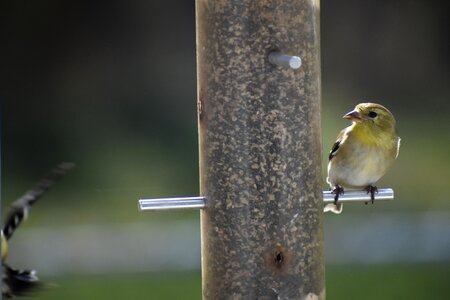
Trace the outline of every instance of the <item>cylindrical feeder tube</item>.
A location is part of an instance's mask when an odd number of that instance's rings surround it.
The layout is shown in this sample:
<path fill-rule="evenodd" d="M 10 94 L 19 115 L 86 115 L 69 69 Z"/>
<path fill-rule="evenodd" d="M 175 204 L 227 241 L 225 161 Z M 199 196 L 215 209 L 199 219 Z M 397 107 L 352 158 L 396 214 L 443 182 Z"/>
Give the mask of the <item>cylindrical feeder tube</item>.
<path fill-rule="evenodd" d="M 202 268 L 203 299 L 324 299 L 323 211 L 321 161 L 320 92 L 319 9 L 319 1 L 305 0 L 228 0 L 218 1 L 196 0 L 197 29 L 197 50 L 200 180 L 201 196 L 206 196 L 206 207 L 201 212 Z M 298 69 L 286 68 L 269 62 L 268 55 L 274 51 L 300 57 L 303 65 Z"/>

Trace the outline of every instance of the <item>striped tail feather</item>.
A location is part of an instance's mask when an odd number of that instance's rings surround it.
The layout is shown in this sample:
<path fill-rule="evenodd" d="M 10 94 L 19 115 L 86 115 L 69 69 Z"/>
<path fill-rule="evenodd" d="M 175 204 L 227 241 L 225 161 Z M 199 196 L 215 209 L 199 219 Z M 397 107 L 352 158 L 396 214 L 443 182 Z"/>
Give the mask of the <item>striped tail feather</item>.
<path fill-rule="evenodd" d="M 2 294 L 6 298 L 12 298 L 18 296 L 28 296 L 33 294 L 44 287 L 39 280 L 34 270 L 15 270 L 5 264 L 2 264 L 3 274 Z"/>

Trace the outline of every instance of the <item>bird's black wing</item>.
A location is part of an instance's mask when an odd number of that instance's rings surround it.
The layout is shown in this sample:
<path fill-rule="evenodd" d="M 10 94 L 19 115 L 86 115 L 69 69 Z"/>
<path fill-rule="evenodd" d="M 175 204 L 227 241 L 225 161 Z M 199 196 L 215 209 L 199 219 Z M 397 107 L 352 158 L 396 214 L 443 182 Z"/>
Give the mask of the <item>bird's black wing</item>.
<path fill-rule="evenodd" d="M 337 150 L 338 150 L 340 145 L 340 141 L 336 141 L 333 145 L 331 150 L 329 154 L 329 161 L 331 161 L 331 160 L 336 154 Z"/>
<path fill-rule="evenodd" d="M 338 135 L 338 136 L 335 143 L 333 145 L 331 150 L 329 154 L 329 161 L 336 155 L 338 151 L 344 135 L 345 129 L 343 129 Z"/>
<path fill-rule="evenodd" d="M 27 191 L 24 195 L 13 202 L 7 215 L 5 224 L 3 228 L 3 232 L 6 239 L 9 239 L 13 234 L 16 228 L 20 225 L 23 220 L 27 218 L 29 208 L 47 191 L 69 171 L 74 167 L 73 163 L 64 162 L 60 164 L 55 168 L 46 176 L 34 186 L 31 190 Z"/>

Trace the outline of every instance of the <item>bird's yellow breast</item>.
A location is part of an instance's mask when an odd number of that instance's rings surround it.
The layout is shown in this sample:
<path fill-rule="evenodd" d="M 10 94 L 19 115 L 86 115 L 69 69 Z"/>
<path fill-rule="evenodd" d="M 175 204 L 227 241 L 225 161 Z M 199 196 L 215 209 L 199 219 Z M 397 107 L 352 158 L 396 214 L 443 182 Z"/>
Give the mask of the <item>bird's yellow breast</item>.
<path fill-rule="evenodd" d="M 6 258 L 8 250 L 8 247 L 6 239 L 3 233 L 3 231 L 1 231 L 1 251 L 2 263 Z"/>
<path fill-rule="evenodd" d="M 353 125 L 344 132 L 338 152 L 334 158 L 330 160 L 328 168 L 328 180 L 331 185 L 338 184 L 344 187 L 355 188 L 359 188 L 375 184 L 387 171 L 395 159 L 397 150 L 397 138 L 395 135 L 385 136 L 381 136 L 363 127 Z"/>

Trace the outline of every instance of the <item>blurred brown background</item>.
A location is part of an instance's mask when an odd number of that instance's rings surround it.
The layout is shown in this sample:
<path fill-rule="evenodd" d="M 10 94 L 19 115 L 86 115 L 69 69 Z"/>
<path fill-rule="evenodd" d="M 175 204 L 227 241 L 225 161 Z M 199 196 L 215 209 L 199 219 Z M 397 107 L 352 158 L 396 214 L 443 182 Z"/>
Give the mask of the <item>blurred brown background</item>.
<path fill-rule="evenodd" d="M 30 218 L 11 243 L 11 261 L 15 266 L 37 268 L 42 278 L 59 283 L 61 287 L 45 293 L 41 299 L 76 298 L 117 299 L 134 292 L 137 298 L 147 293 L 150 299 L 172 299 L 178 297 L 176 291 L 191 299 L 198 299 L 200 294 L 198 213 L 141 214 L 137 212 L 136 202 L 139 197 L 160 197 L 198 194 L 195 49 L 195 1 L 177 0 L 155 1 L 49 1 L 3 1 L 0 5 L 0 87 L 2 142 L 2 194 L 3 210 L 59 161 L 74 161 L 78 167 L 33 208 Z M 321 1 L 322 86 L 324 179 L 327 152 L 339 130 L 349 124 L 340 117 L 360 101 L 380 102 L 396 115 L 402 143 L 399 159 L 393 169 L 380 183 L 379 187 L 393 187 L 397 193 L 395 202 L 370 206 L 356 205 L 348 207 L 342 216 L 326 216 L 327 282 L 329 299 L 344 299 L 344 290 L 351 288 L 354 299 L 374 299 L 366 286 L 358 286 L 357 279 L 369 279 L 376 291 L 387 287 L 385 300 L 404 294 L 402 284 L 416 286 L 408 299 L 418 299 L 431 291 L 444 292 L 443 276 L 450 276 L 450 203 L 447 189 L 449 185 L 450 111 L 449 5 L 444 1 Z M 378 287 L 375 283 L 384 278 L 393 280 Z M 430 284 L 414 285 L 429 277 Z M 121 290 L 110 292 L 111 282 Z M 177 289 L 165 284 L 176 280 Z"/>

